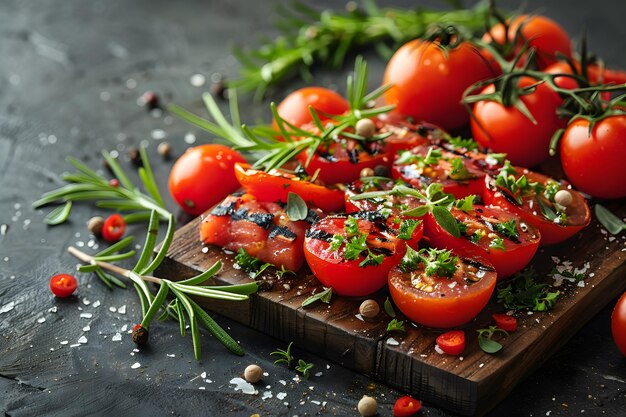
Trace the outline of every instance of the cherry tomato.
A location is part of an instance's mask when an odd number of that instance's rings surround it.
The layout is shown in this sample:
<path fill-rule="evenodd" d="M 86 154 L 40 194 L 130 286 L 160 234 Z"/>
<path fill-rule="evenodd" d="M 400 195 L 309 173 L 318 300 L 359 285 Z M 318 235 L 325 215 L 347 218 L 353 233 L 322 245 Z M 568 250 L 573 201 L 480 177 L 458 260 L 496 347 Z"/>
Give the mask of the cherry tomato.
<path fill-rule="evenodd" d="M 539 246 L 540 240 L 540 233 L 536 228 L 523 222 L 521 218 L 499 207 L 488 207 L 475 205 L 471 211 L 467 213 L 456 208 L 451 208 L 451 213 L 462 227 L 461 237 L 456 238 L 441 227 L 430 213 L 424 217 L 425 233 L 429 240 L 430 245 L 439 248 L 451 249 L 467 256 L 478 256 L 486 259 L 493 265 L 498 274 L 498 280 L 507 277 L 521 270 L 531 261 Z"/>
<path fill-rule="evenodd" d="M 620 352 L 626 357 L 626 293 L 624 293 L 619 299 L 613 311 L 611 318 L 611 325 L 613 338 Z"/>
<path fill-rule="evenodd" d="M 436 338 L 436 343 L 443 352 L 447 354 L 456 356 L 461 354 L 465 348 L 465 335 L 464 331 L 460 330 L 454 330 L 446 332 L 440 335 Z"/>
<path fill-rule="evenodd" d="M 573 236 L 590 223 L 591 217 L 590 211 L 584 197 L 565 183 L 560 182 L 538 173 L 518 168 L 513 177 L 519 179 L 523 174 L 530 185 L 513 193 L 494 178 L 489 176 L 486 179 L 486 185 L 483 195 L 484 205 L 491 205 L 500 207 L 520 217 L 527 225 L 531 225 L 538 229 L 541 235 L 540 245 L 547 245 L 559 243 Z M 555 201 L 557 191 L 567 191 L 572 201 L 566 206 L 558 206 Z"/>
<path fill-rule="evenodd" d="M 106 241 L 111 242 L 117 242 L 123 235 L 125 231 L 126 227 L 126 223 L 123 217 L 117 213 L 109 216 L 105 221 L 102 230 L 102 236 Z"/>
<path fill-rule="evenodd" d="M 413 230 L 410 239 L 405 239 L 408 246 L 417 249 L 422 238 L 424 224 L 421 219 L 410 218 L 401 215 L 402 212 L 415 208 L 424 204 L 416 198 L 388 195 L 375 199 L 355 200 L 351 197 L 355 197 L 365 192 L 388 190 L 392 189 L 395 184 L 394 180 L 377 177 L 372 177 L 368 179 L 363 178 L 348 185 L 345 192 L 345 205 L 347 213 L 355 213 L 361 211 L 376 211 L 387 217 L 386 222 L 387 227 L 396 230 L 399 234 L 405 221 L 420 221 Z"/>
<path fill-rule="evenodd" d="M 371 213 L 375 221 L 362 218 L 343 216 L 330 216 L 323 219 L 313 225 L 305 237 L 304 251 L 307 262 L 313 273 L 324 286 L 331 287 L 336 294 L 347 296 L 363 296 L 368 295 L 382 288 L 386 283 L 389 270 L 398 263 L 404 254 L 406 247 L 405 243 L 396 237 L 394 233 L 385 226 L 383 218 Z M 349 218 L 355 219 L 358 226 L 358 234 L 350 234 L 345 228 Z M 354 240 L 361 238 L 363 246 L 353 245 Z M 342 241 L 335 250 L 332 245 L 334 240 Z M 348 244 L 353 248 L 349 251 Z"/>
<path fill-rule="evenodd" d="M 617 198 L 626 197 L 626 147 L 623 140 L 626 136 L 626 115 L 614 115 L 598 121 L 589 132 L 589 121 L 581 118 L 576 119 L 570 123 L 561 139 L 560 146 L 560 158 L 566 175 L 576 188 L 595 197 L 602 198 Z"/>
<path fill-rule="evenodd" d="M 203 220 L 200 226 L 200 237 L 202 242 L 219 246 L 232 251 L 238 251 L 241 247 L 251 256 L 280 268 L 281 266 L 291 271 L 298 271 L 304 263 L 303 245 L 304 235 L 309 226 L 307 220 L 292 222 L 281 206 L 274 202 L 259 202 L 250 194 L 236 195 L 229 196 L 211 210 Z M 317 217 L 312 213 L 310 221 Z"/>
<path fill-rule="evenodd" d="M 496 314 L 498 313 L 492 315 L 497 327 L 508 332 L 515 332 L 517 329 L 517 324 L 518 326 L 517 320 L 515 317 L 504 314 Z"/>
<path fill-rule="evenodd" d="M 235 163 L 235 174 L 242 187 L 261 201 L 278 201 L 286 203 L 290 192 L 297 194 L 309 205 L 316 206 L 325 211 L 331 212 L 342 211 L 344 204 L 344 192 L 338 189 L 333 189 L 301 179 L 298 176 L 282 170 L 272 170 L 268 172 L 252 169 L 249 164 Z"/>
<path fill-rule="evenodd" d="M 481 194 L 484 184 L 485 173 L 483 169 L 475 164 L 475 160 L 462 155 L 455 154 L 444 149 L 433 145 L 419 145 L 409 151 L 403 151 L 397 155 L 392 166 L 392 177 L 401 179 L 416 188 L 424 188 L 433 183 L 442 183 L 444 193 L 450 193 L 459 199 L 473 194 L 477 195 Z"/>
<path fill-rule="evenodd" d="M 398 113 L 433 123 L 447 130 L 459 129 L 468 123 L 470 117 L 461 102 L 464 91 L 477 81 L 488 79 L 498 75 L 478 49 L 468 42 L 461 42 L 455 47 L 444 45 L 439 41 L 428 41 L 417 39 L 404 44 L 392 57 L 385 70 L 383 84 L 393 85 L 385 94 L 386 101 L 390 104 L 395 104 Z"/>
<path fill-rule="evenodd" d="M 491 149 L 495 152 L 506 153 L 508 159 L 516 165 L 531 166 L 538 164 L 548 157 L 550 141 L 556 130 L 564 126 L 565 122 L 557 116 L 557 110 L 563 100 L 545 83 L 537 86 L 533 93 L 523 95 L 519 99 L 526 107 L 535 120 L 536 124 L 514 106 L 507 107 L 498 102 L 485 100 L 477 102 L 474 106 L 473 110 L 475 117 L 471 121 L 471 128 L 474 138 L 480 145 Z M 536 81 L 532 78 L 524 77 L 519 80 L 518 87 L 527 87 Z M 494 85 L 489 85 L 480 94 L 486 94 L 494 92 Z"/>
<path fill-rule="evenodd" d="M 76 278 L 71 275 L 67 274 L 58 274 L 53 276 L 50 280 L 49 285 L 52 292 L 56 297 L 63 298 L 69 297 L 73 294 L 77 287 L 77 282 Z"/>
<path fill-rule="evenodd" d="M 398 265 L 390 271 L 388 281 L 390 293 L 395 304 L 405 316 L 415 323 L 434 328 L 448 328 L 462 325 L 472 320 L 486 305 L 495 287 L 497 274 L 494 268 L 485 261 L 477 258 L 457 258 L 454 260 L 456 271 L 451 278 L 440 276 L 437 272 L 433 275 L 428 275 L 425 270 L 425 265 L 422 261 L 414 268 L 404 268 Z"/>
<path fill-rule="evenodd" d="M 574 89 L 588 86 L 587 84 L 593 85 L 602 84 L 603 82 L 605 70 L 597 65 L 593 64 L 587 66 L 587 72 L 588 82 L 581 84 L 576 78 L 564 76 L 555 77 L 554 82 L 560 87 L 566 89 Z M 558 61 L 550 65 L 542 71 L 551 74 L 570 74 L 582 77 L 581 63 L 571 59 L 571 64 L 566 61 Z M 605 100 L 610 100 L 611 94 L 610 92 L 602 92 L 601 97 Z M 623 82 L 626 82 L 626 77 L 625 77 Z"/>
<path fill-rule="evenodd" d="M 528 41 L 528 46 L 535 49 L 536 53 L 535 59 L 539 69 L 543 69 L 559 59 L 557 53 L 563 54 L 567 57 L 572 57 L 572 43 L 570 38 L 566 31 L 557 23 L 553 20 L 544 16 L 536 15 L 532 16 L 526 15 L 520 15 L 509 22 L 508 33 L 505 34 L 505 29 L 504 25 L 500 23 L 491 28 L 483 37 L 483 41 L 488 42 L 493 42 L 500 45 L 504 45 L 508 37 L 508 42 L 513 43 L 511 52 L 507 58 L 512 58 L 519 53 L 525 42 Z M 523 64 L 524 60 L 519 61 Z M 521 33 L 518 35 L 518 29 Z"/>
<path fill-rule="evenodd" d="M 394 417 L 409 417 L 414 415 L 421 409 L 422 405 L 420 401 L 415 399 L 410 396 L 402 396 L 396 400 L 395 404 L 393 409 Z"/>
<path fill-rule="evenodd" d="M 364 145 L 356 141 L 348 139 L 344 139 L 333 143 L 326 148 L 319 148 L 315 153 L 308 166 L 304 167 L 306 171 L 311 177 L 317 173 L 317 178 L 324 183 L 329 185 L 341 183 L 348 183 L 357 180 L 360 176 L 361 171 L 365 168 L 374 168 L 378 166 L 382 166 L 389 167 L 390 163 L 389 157 L 383 144 L 376 142 L 371 142 Z M 304 166 L 309 158 L 309 150 L 298 154 L 297 158 Z"/>
<path fill-rule="evenodd" d="M 246 162 L 242 155 L 227 146 L 216 144 L 206 144 L 188 149 L 176 162 L 172 168 L 169 178 L 169 189 L 173 198 L 184 211 L 193 216 L 197 216 L 210 208 L 240 187 L 236 179 L 233 166 L 237 162 Z"/>
<path fill-rule="evenodd" d="M 326 88 L 320 87 L 305 87 L 291 93 L 278 105 L 277 112 L 284 120 L 297 127 L 300 127 L 314 120 L 313 119 L 308 106 L 312 106 L 322 121 L 328 119 L 328 115 L 339 115 L 344 113 L 349 110 L 350 106 L 347 100 L 335 92 Z M 274 127 L 277 131 L 278 126 L 274 120 Z"/>

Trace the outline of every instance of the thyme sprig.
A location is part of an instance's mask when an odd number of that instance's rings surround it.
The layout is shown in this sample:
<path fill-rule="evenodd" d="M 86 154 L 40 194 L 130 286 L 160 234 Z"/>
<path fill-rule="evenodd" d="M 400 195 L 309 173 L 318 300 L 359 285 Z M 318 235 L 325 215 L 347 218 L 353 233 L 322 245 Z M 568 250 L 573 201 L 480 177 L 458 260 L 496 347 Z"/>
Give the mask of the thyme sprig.
<path fill-rule="evenodd" d="M 78 268 L 83 272 L 95 272 L 100 279 L 119 286 L 123 286 L 120 280 L 112 275 L 106 274 L 105 270 L 114 273 L 131 281 L 139 297 L 143 315 L 140 327 L 147 332 L 153 320 L 161 310 L 160 321 L 170 316 L 180 323 L 181 335 L 185 335 L 187 321 L 190 326 L 195 358 L 201 360 L 201 352 L 199 322 L 227 348 L 238 356 L 245 353 L 234 339 L 209 316 L 191 297 L 198 297 L 231 301 L 240 301 L 247 300 L 249 296 L 257 291 L 259 285 L 255 282 L 245 284 L 222 286 L 202 285 L 222 269 L 222 264 L 219 260 L 204 272 L 193 277 L 177 282 L 148 275 L 159 266 L 168 250 L 174 234 L 174 217 L 169 215 L 166 236 L 157 254 L 151 259 L 155 248 L 159 225 L 159 215 L 155 209 L 150 212 L 148 231 L 142 252 L 135 266 L 130 270 L 110 263 L 134 256 L 134 251 L 116 254 L 132 242 L 132 238 L 127 238 L 95 255 L 89 255 L 72 246 L 68 247 L 68 252 L 87 264 Z M 159 285 L 158 293 L 154 296 L 148 287 L 147 282 Z M 173 300 L 167 301 L 167 295 L 174 295 Z"/>
<path fill-rule="evenodd" d="M 344 12 L 324 11 L 320 12 L 297 1 L 293 3 L 291 8 L 283 7 L 279 9 L 280 18 L 276 24 L 281 33 L 277 39 L 264 41 L 257 49 L 247 49 L 235 48 L 234 53 L 242 65 L 239 78 L 229 83 L 230 87 L 240 88 L 247 92 L 255 91 L 255 98 L 262 98 L 270 87 L 294 75 L 299 75 L 306 80 L 312 80 L 311 69 L 316 64 L 337 68 L 341 66 L 349 52 L 371 45 L 387 60 L 396 48 L 407 41 L 424 35 L 431 24 L 451 24 L 462 25 L 473 31 L 479 31 L 483 28 L 485 15 L 488 9 L 488 3 L 484 1 L 469 9 L 460 9 L 448 11 L 433 11 L 421 7 L 410 10 L 395 8 L 379 8 L 373 0 L 364 0 L 361 7 L 350 7 Z"/>
<path fill-rule="evenodd" d="M 229 89 L 231 123 L 227 120 L 213 97 L 208 93 L 203 95 L 203 99 L 212 121 L 196 115 L 175 104 L 168 106 L 169 111 L 182 119 L 231 143 L 235 149 L 246 152 L 258 158 L 252 167 L 268 171 L 278 168 L 301 153 L 308 152 L 308 159 L 304 165 L 306 169 L 318 148 L 325 148 L 342 137 L 355 140 L 363 144 L 382 140 L 392 134 L 391 132 L 364 137 L 356 133 L 354 128 L 359 119 L 373 117 L 392 110 L 394 106 L 372 107 L 371 103 L 385 92 L 390 86 L 382 86 L 369 93 L 366 92 L 368 76 L 367 64 L 362 57 L 356 57 L 353 75 L 348 76 L 347 87 L 350 110 L 344 115 L 335 116 L 326 114 L 329 120 L 324 124 L 315 110 L 309 106 L 313 122 L 311 128 L 303 128 L 290 123 L 280 116 L 275 103 L 270 104 L 273 117 L 278 127 L 278 132 L 265 126 L 250 126 L 241 123 L 235 90 Z"/>
<path fill-rule="evenodd" d="M 74 158 L 68 157 L 68 161 L 78 172 L 63 174 L 61 178 L 68 184 L 55 190 L 47 192 L 38 200 L 31 204 L 35 208 L 56 203 L 65 203 L 65 205 L 54 210 L 46 217 L 45 222 L 51 225 L 62 224 L 68 217 L 74 201 L 94 201 L 97 207 L 114 210 L 118 212 L 129 212 L 124 218 L 127 223 L 148 220 L 152 211 L 156 212 L 161 220 L 167 220 L 172 216 L 166 209 L 151 168 L 145 149 L 142 146 L 139 150 L 143 166 L 138 169 L 139 176 L 146 192 L 141 191 L 132 181 L 116 159 L 107 150 L 101 153 L 114 175 L 119 181 L 119 185 L 113 185 L 104 177 Z"/>

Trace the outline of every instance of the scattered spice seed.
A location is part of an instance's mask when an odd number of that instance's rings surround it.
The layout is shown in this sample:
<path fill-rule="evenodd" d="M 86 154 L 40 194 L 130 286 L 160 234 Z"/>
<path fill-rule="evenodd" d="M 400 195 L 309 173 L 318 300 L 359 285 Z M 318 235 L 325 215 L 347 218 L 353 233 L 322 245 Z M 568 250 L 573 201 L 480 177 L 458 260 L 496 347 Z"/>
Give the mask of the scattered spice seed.
<path fill-rule="evenodd" d="M 360 415 L 364 417 L 368 417 L 376 415 L 378 411 L 378 405 L 376 399 L 370 396 L 364 395 L 362 399 L 358 401 L 357 409 Z"/>
<path fill-rule="evenodd" d="M 158 144 L 157 150 L 158 154 L 162 156 L 164 160 L 169 160 L 171 156 L 172 147 L 171 146 L 168 142 L 162 142 Z"/>
<path fill-rule="evenodd" d="M 141 155 L 139 151 L 136 147 L 132 147 L 128 149 L 127 153 L 129 157 L 131 162 L 134 166 L 139 167 L 143 166 L 143 162 L 141 158 Z"/>
<path fill-rule="evenodd" d="M 117 178 L 113 178 L 108 181 L 109 185 L 113 187 L 118 188 L 120 183 L 119 184 L 119 180 Z"/>
<path fill-rule="evenodd" d="M 355 128 L 356 134 L 366 138 L 370 138 L 374 135 L 376 131 L 376 127 L 374 123 L 371 119 L 365 118 L 357 121 Z"/>
<path fill-rule="evenodd" d="M 160 101 L 158 95 L 154 92 L 152 91 L 148 91 L 143 94 L 142 99 L 143 102 L 145 107 L 149 110 L 153 110 L 159 108 L 160 108 Z"/>
<path fill-rule="evenodd" d="M 261 367 L 255 364 L 251 364 L 245 368 L 244 375 L 245 380 L 248 382 L 253 384 L 261 380 L 263 375 L 263 371 Z"/>
<path fill-rule="evenodd" d="M 105 221 L 103 217 L 99 216 L 95 216 L 90 219 L 89 220 L 87 224 L 88 230 L 94 235 L 98 237 L 101 236 L 102 231 L 104 224 Z"/>
<path fill-rule="evenodd" d="M 380 306 L 374 299 L 369 299 L 362 302 L 359 308 L 359 312 L 363 318 L 371 319 L 376 317 L 380 312 Z"/>
<path fill-rule="evenodd" d="M 389 170 L 386 166 L 382 165 L 377 165 L 374 169 L 374 174 L 375 176 L 388 177 L 389 175 Z"/>
<path fill-rule="evenodd" d="M 226 91 L 227 91 L 226 87 L 225 78 L 222 74 L 218 73 L 211 74 L 211 92 L 213 96 L 222 99 L 226 99 Z"/>
<path fill-rule="evenodd" d="M 373 169 L 368 167 L 369 168 L 363 168 L 360 172 L 360 176 L 361 178 L 365 177 L 369 177 L 374 176 L 374 171 Z"/>

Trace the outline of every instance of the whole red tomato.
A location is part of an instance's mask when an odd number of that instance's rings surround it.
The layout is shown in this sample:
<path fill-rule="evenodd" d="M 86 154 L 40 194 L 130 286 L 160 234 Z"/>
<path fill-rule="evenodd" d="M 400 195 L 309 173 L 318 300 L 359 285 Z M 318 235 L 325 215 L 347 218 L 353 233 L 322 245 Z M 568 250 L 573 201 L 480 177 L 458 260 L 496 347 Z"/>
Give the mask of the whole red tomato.
<path fill-rule="evenodd" d="M 322 121 L 329 118 L 325 115 L 339 115 L 348 111 L 350 107 L 348 101 L 337 93 L 326 88 L 320 87 L 306 87 L 297 90 L 291 93 L 278 105 L 277 112 L 284 120 L 298 127 L 313 121 L 309 106 L 312 106 Z M 274 120 L 274 126 L 276 130 L 278 127 Z"/>
<path fill-rule="evenodd" d="M 598 121 L 590 132 L 588 120 L 580 118 L 571 122 L 563 134 L 560 145 L 560 156 L 564 171 L 571 183 L 579 190 L 598 198 L 617 198 L 626 197 L 626 115 L 621 114 L 608 117 Z"/>
<path fill-rule="evenodd" d="M 618 348 L 623 355 L 626 356 L 626 292 L 620 298 L 617 303 L 612 314 L 611 320 L 612 328 L 612 334 L 615 342 Z"/>
<path fill-rule="evenodd" d="M 385 94 L 386 101 L 397 106 L 396 111 L 402 114 L 433 123 L 447 130 L 458 129 L 467 124 L 469 116 L 461 101 L 464 91 L 475 82 L 493 77 L 498 75 L 478 49 L 469 42 L 462 42 L 456 47 L 447 46 L 438 41 L 428 41 L 417 39 L 404 44 L 393 56 L 385 69 L 383 84 L 393 85 Z"/>
<path fill-rule="evenodd" d="M 474 138 L 480 145 L 491 149 L 495 152 L 507 153 L 507 157 L 513 164 L 531 167 L 538 164 L 549 156 L 549 147 L 552 136 L 556 130 L 564 126 L 565 122 L 557 116 L 556 112 L 563 100 L 545 83 L 537 86 L 535 91 L 518 98 L 534 118 L 534 122 L 512 105 L 506 106 L 499 102 L 487 100 L 479 101 L 475 104 L 473 110 L 475 117 L 471 121 L 471 128 Z M 525 88 L 536 82 L 533 78 L 524 77 L 518 81 L 518 88 Z M 496 87 L 492 85 L 488 85 L 480 94 L 494 93 Z"/>
<path fill-rule="evenodd" d="M 560 53 L 568 57 L 572 57 L 572 43 L 570 38 L 566 31 L 555 21 L 544 16 L 536 15 L 532 16 L 526 15 L 520 15 L 509 22 L 508 32 L 505 35 L 505 28 L 503 24 L 498 24 L 491 28 L 483 37 L 483 41 L 496 43 L 502 45 L 507 41 L 513 43 L 510 54 L 507 58 L 511 58 L 517 54 L 523 46 L 526 41 L 528 41 L 528 46 L 535 49 L 536 53 L 536 63 L 540 69 L 545 68 L 558 60 L 557 53 Z"/>
<path fill-rule="evenodd" d="M 188 149 L 176 162 L 172 168 L 169 178 L 169 189 L 173 198 L 185 212 L 195 216 L 199 215 L 216 204 L 228 195 L 239 188 L 239 184 L 236 179 L 233 166 L 237 162 L 246 162 L 241 154 L 227 146 L 215 144 L 207 144 Z"/>

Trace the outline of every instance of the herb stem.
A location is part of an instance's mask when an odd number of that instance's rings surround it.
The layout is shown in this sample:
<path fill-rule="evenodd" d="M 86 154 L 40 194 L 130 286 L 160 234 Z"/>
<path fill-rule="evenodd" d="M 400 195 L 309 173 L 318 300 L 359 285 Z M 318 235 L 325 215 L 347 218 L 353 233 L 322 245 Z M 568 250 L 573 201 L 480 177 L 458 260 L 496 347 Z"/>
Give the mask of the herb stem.
<path fill-rule="evenodd" d="M 117 274 L 126 278 L 130 279 L 130 274 L 132 271 L 108 262 L 96 260 L 94 257 L 70 245 L 67 250 L 72 255 L 78 259 L 84 262 L 92 265 L 96 265 L 104 269 Z M 143 281 L 161 284 L 161 279 L 157 277 L 151 276 L 138 275 Z"/>

